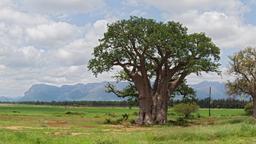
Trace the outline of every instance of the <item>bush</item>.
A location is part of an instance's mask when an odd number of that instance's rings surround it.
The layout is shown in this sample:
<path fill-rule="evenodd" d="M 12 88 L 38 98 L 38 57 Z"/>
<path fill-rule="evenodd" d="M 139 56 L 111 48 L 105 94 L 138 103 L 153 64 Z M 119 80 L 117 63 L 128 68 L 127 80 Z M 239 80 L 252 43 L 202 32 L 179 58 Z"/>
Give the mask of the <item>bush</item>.
<path fill-rule="evenodd" d="M 244 106 L 244 111 L 245 109 L 246 114 L 251 115 L 253 114 L 253 103 L 251 102 L 249 103 Z"/>
<path fill-rule="evenodd" d="M 199 108 L 199 106 L 195 103 L 181 103 L 176 105 L 175 105 L 173 109 L 174 109 L 175 112 L 183 116 L 185 117 L 183 118 L 187 118 L 192 114 L 190 113 L 197 112 Z"/>
<path fill-rule="evenodd" d="M 121 117 L 117 117 L 115 114 L 113 117 L 112 113 L 110 116 L 109 114 L 109 117 L 105 119 L 104 124 L 122 124 L 124 122 L 129 122 L 128 119 L 129 121 L 129 116 L 126 112 L 125 114 L 122 114 Z"/>

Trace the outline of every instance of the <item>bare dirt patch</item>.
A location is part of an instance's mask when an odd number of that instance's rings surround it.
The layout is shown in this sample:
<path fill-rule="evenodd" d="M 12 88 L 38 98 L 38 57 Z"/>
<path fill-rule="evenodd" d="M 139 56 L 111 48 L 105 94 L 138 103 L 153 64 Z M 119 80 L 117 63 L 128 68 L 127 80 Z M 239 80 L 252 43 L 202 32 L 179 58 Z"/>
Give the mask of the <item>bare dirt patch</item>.
<path fill-rule="evenodd" d="M 0 103 L 0 106 L 13 106 L 17 104 L 10 104 L 4 103 Z"/>
<path fill-rule="evenodd" d="M 50 121 L 46 121 L 46 124 L 51 127 L 59 127 L 68 126 L 68 122 L 63 120 L 52 120 Z"/>

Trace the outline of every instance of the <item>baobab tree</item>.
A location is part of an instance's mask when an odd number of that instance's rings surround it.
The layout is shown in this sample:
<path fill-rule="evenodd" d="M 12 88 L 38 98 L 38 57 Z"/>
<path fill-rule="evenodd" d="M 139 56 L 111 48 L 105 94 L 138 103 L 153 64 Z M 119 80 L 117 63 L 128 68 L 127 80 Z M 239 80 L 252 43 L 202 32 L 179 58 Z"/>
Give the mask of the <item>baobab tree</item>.
<path fill-rule="evenodd" d="M 109 71 L 117 67 L 122 68 L 121 69 L 116 76 L 124 80 L 132 82 L 138 92 L 139 113 L 138 124 L 163 124 L 167 122 L 167 113 L 168 107 L 167 103 L 170 96 L 180 84 L 182 84 L 187 76 L 193 73 L 199 74 L 202 72 L 218 72 L 220 50 L 212 41 L 212 40 L 203 33 L 196 33 L 188 34 L 186 27 L 179 23 L 171 21 L 163 23 L 164 22 L 157 22 L 152 19 L 148 19 L 137 17 L 132 17 L 127 20 L 120 20 L 108 25 L 107 31 L 102 39 L 99 40 L 100 44 L 94 48 L 93 57 L 89 62 L 88 68 L 96 75 L 103 72 Z"/>
<path fill-rule="evenodd" d="M 247 48 L 230 57 L 230 66 L 229 73 L 234 76 L 235 76 L 235 80 L 231 82 L 230 80 L 226 85 L 229 94 L 232 95 L 238 95 L 251 96 L 253 100 L 253 117 L 255 117 L 256 119 L 256 49 L 254 48 Z"/>

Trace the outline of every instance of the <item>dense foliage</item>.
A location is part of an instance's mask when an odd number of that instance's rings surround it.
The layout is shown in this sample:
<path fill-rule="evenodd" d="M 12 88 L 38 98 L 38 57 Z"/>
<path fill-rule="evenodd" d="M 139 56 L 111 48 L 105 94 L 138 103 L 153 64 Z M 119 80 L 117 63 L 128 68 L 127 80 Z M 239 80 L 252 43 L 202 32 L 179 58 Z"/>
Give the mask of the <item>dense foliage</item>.
<path fill-rule="evenodd" d="M 251 102 L 247 104 L 244 106 L 244 108 L 245 112 L 249 115 L 252 115 L 253 113 L 253 103 Z"/>

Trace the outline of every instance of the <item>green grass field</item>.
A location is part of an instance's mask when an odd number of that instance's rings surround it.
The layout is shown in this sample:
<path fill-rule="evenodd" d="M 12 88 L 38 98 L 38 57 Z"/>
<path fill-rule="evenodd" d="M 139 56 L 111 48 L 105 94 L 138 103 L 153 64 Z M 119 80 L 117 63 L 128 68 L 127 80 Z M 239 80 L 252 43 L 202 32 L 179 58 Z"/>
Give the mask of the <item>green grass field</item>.
<path fill-rule="evenodd" d="M 137 109 L 120 108 L 116 107 L 112 108 L 86 107 L 72 107 L 50 106 L 16 105 L 1 105 L 0 106 L 0 144 L 166 144 L 223 144 L 251 144 L 256 143 L 256 121 L 246 115 L 242 109 L 212 109 L 212 117 L 208 117 L 208 109 L 200 109 L 199 113 L 195 114 L 195 118 L 189 120 L 187 126 L 179 126 L 172 123 L 168 125 L 143 127 L 132 125 L 128 122 L 124 122 L 120 124 L 113 125 L 109 124 L 104 124 L 104 121 L 109 118 L 116 119 L 120 118 L 125 113 L 129 114 L 129 121 L 136 118 Z M 169 119 L 176 122 L 177 116 L 170 108 L 169 115 Z"/>

